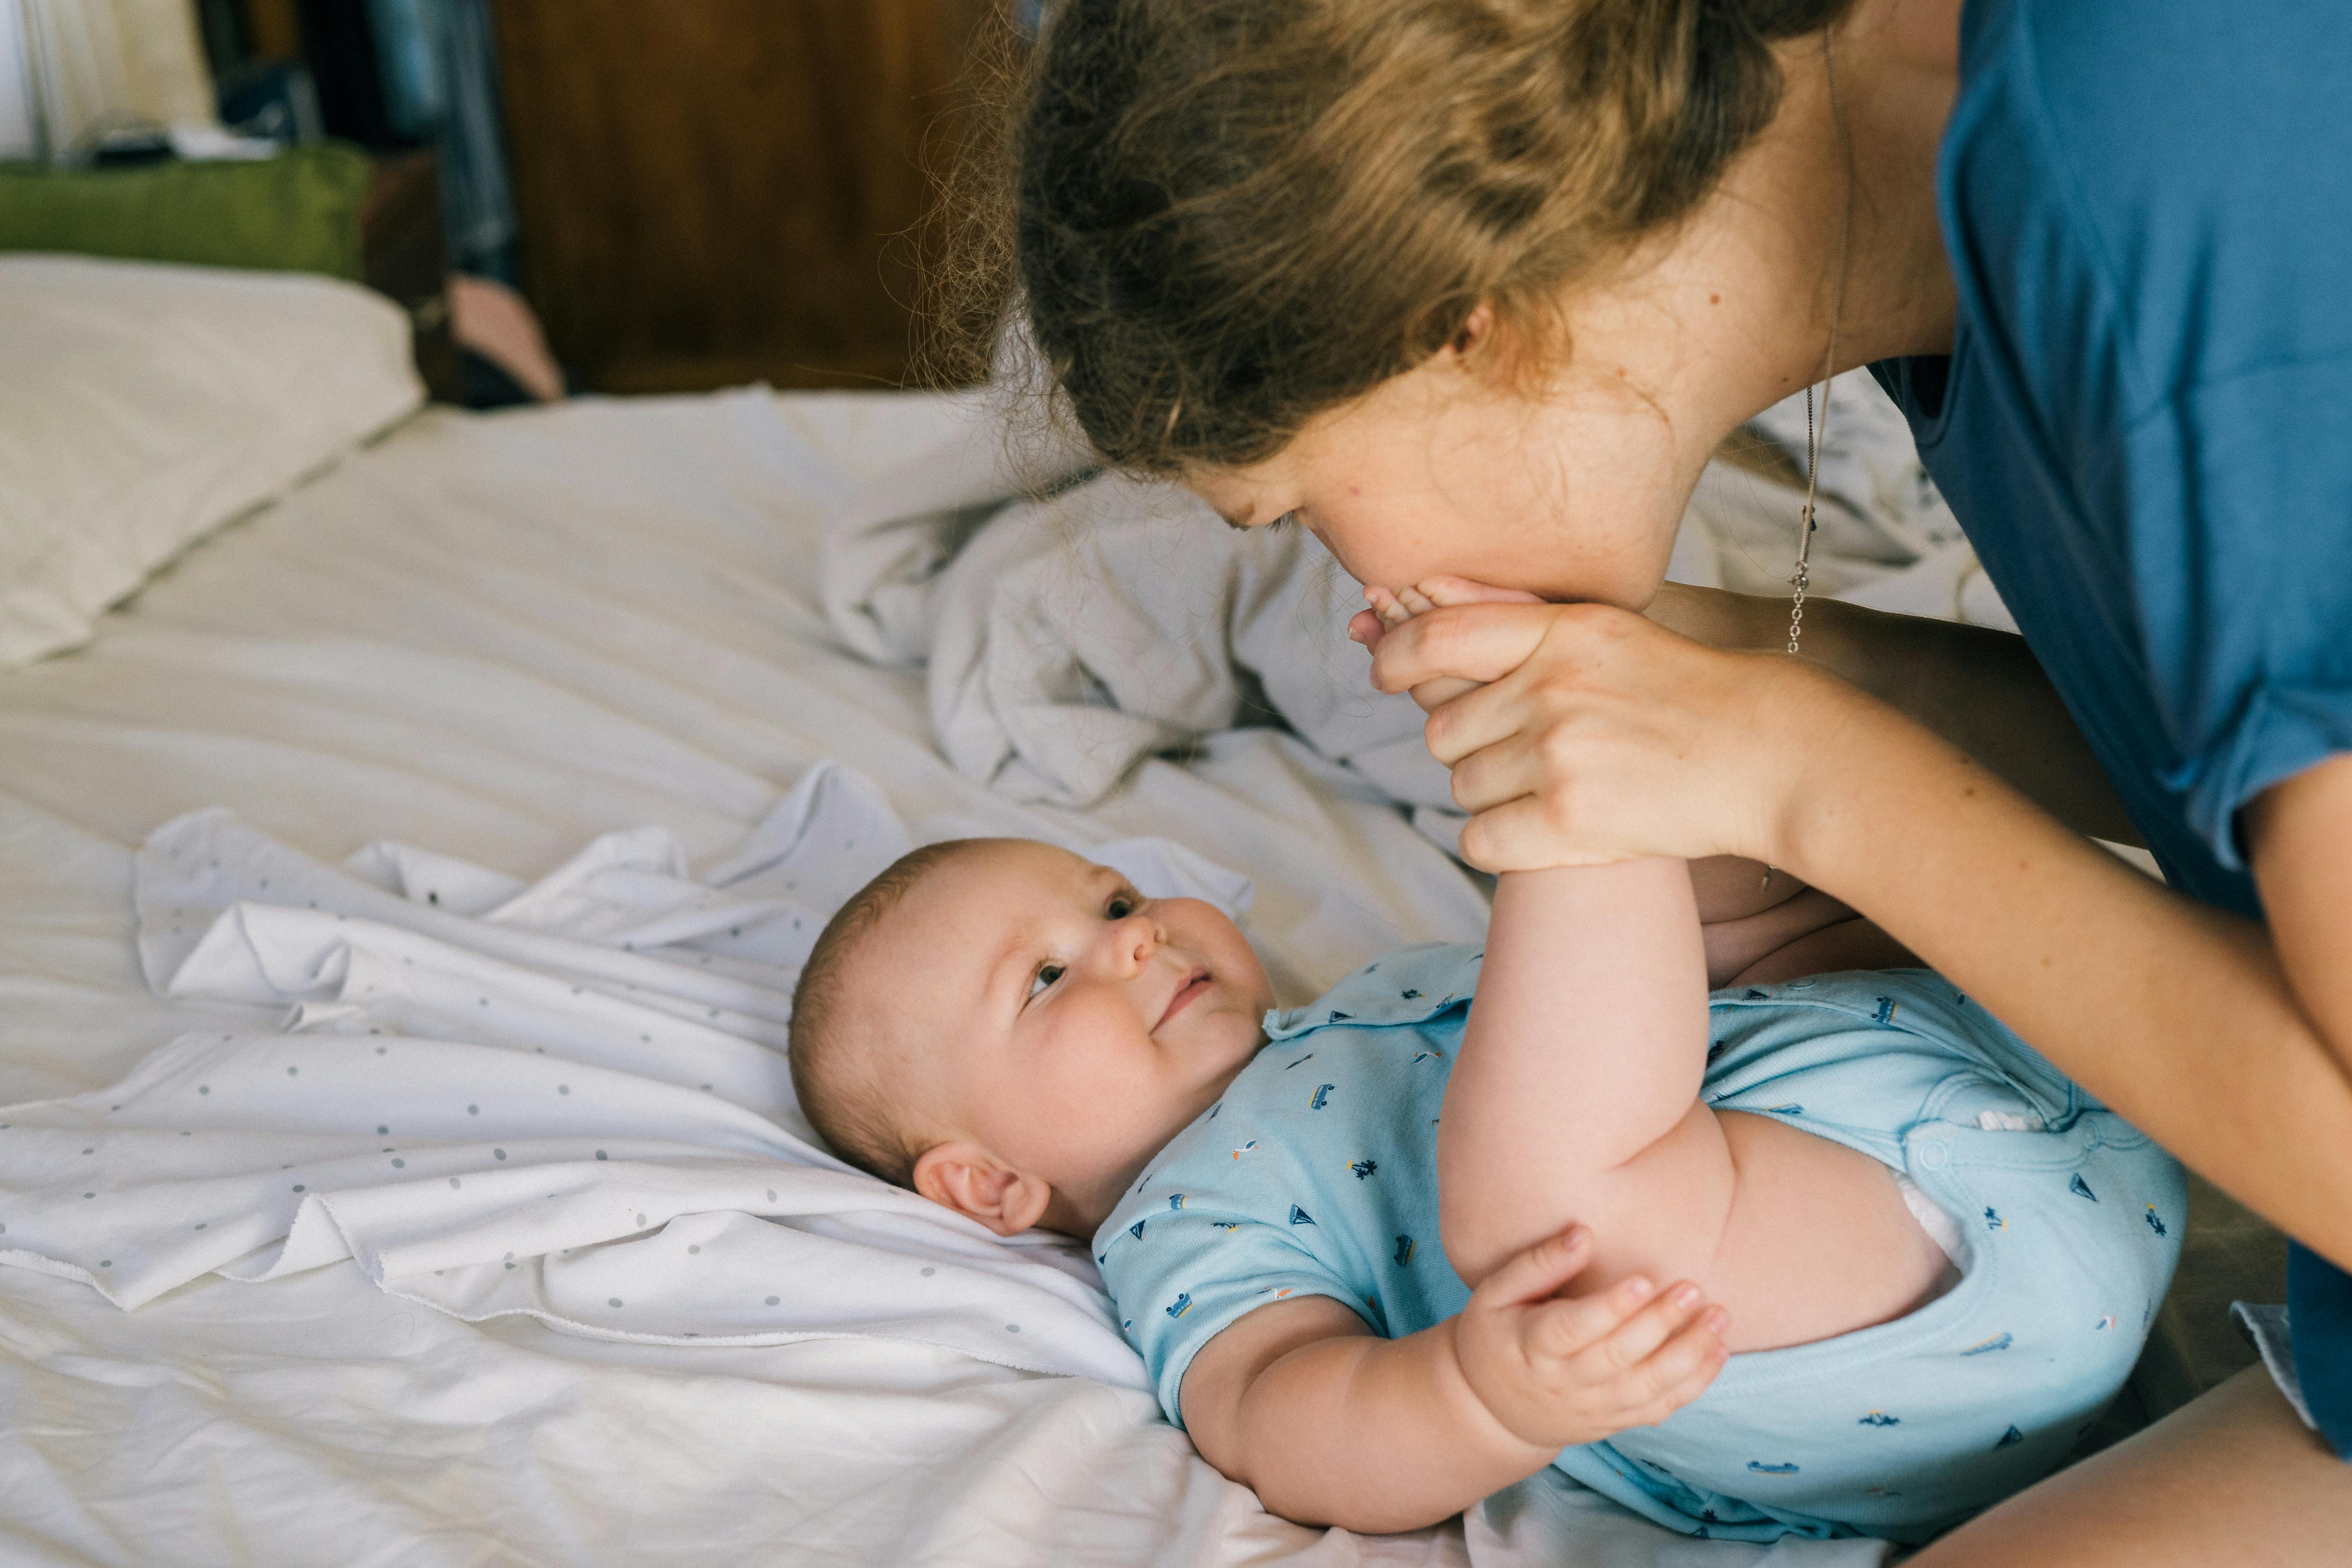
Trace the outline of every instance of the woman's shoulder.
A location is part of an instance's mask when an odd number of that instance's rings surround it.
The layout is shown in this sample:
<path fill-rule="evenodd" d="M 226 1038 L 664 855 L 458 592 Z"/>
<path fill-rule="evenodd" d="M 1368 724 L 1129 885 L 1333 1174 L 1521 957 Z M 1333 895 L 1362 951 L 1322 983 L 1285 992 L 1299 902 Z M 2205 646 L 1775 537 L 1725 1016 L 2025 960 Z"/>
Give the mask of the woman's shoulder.
<path fill-rule="evenodd" d="M 2222 7 L 2189 0 L 1972 0 L 1963 15 L 1959 93 L 1946 136 L 1946 162 L 1981 141 L 1989 155 L 2063 166 L 2076 197 L 2095 208 L 2176 205 L 2184 197 L 2248 195 L 2284 174 L 2342 158 L 2352 147 L 2340 101 L 2352 60 L 2352 28 L 2344 27 L 2341 7 L 2311 0 L 2237 0 Z"/>
<path fill-rule="evenodd" d="M 1945 130 L 1937 167 L 1938 204 L 1964 318 L 2011 370 L 2045 426 L 2079 426 L 2104 443 L 2187 388 L 2352 348 L 2352 302 L 2336 284 L 2352 238 L 2352 117 L 2343 111 L 2344 83 L 2352 80 L 2352 36 L 2336 6 L 2308 0 L 2252 0 L 2219 6 L 2181 0 L 1973 0 L 1965 13 L 1959 91 Z"/>

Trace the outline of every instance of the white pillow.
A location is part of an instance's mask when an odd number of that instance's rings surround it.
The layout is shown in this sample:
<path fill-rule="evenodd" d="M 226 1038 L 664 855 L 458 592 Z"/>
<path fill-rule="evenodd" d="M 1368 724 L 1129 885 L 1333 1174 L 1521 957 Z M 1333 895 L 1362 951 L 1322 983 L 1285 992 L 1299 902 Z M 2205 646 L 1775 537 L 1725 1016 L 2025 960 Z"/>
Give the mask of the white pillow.
<path fill-rule="evenodd" d="M 0 667 L 23 664 L 89 639 L 94 616 L 136 589 L 149 574 L 210 531 L 276 497 L 420 405 L 424 392 L 412 364 L 408 321 L 393 302 L 356 285 L 323 277 L 43 255 L 0 255 Z"/>

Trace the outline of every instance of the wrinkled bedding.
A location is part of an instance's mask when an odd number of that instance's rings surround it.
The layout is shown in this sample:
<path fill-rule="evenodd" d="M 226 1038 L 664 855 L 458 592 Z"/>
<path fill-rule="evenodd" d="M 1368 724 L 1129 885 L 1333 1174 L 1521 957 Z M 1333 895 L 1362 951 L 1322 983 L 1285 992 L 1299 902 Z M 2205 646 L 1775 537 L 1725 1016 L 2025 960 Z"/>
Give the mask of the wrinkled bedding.
<path fill-rule="evenodd" d="M 1690 1561 L 1691 1545 L 1541 1479 L 1447 1527 L 1378 1540 L 1289 1525 L 1203 1465 L 1142 1391 L 1080 1370 L 1093 1287 L 1035 1247 L 982 1255 L 872 1185 L 827 1211 L 839 1174 L 802 1138 L 772 1057 L 792 903 L 823 901 L 770 883 L 811 821 L 826 764 L 872 781 L 882 815 L 910 834 L 1026 833 L 1088 850 L 1149 838 L 1252 881 L 1246 922 L 1285 1001 L 1308 997 L 1369 950 L 1475 932 L 1486 908 L 1475 883 L 1357 775 L 1271 726 L 1204 735 L 1179 759 L 1141 757 L 1091 810 L 1011 800 L 949 766 L 933 742 L 923 674 L 858 658 L 826 618 L 812 566 L 824 521 L 895 464 L 940 407 L 929 399 L 737 395 L 471 416 L 433 411 L 194 552 L 71 655 L 0 678 L 0 1100 L 48 1146 L 0 1171 L 0 1242 L 51 1266 L 0 1268 L 0 1559 L 30 1563 L 927 1563 L 1643 1564 Z M 890 1249 L 959 1305 L 925 1321 L 883 1273 Z M 692 905 L 708 896 L 766 916 L 740 950 Z M 137 1191 L 110 1204 L 59 1184 L 61 1160 Z M 335 1078 L 388 1064 L 393 1037 L 417 1056 L 396 1083 Z M 708 1277 L 653 1266 L 655 1251 L 700 1246 Z M 1803 1562 L 1870 1563 L 1878 1548 L 1849 1542 Z M 1058 1342 L 1006 1352 L 1010 1322 Z M 583 1121 L 539 1121 L 548 1089 Z M 866 1274 L 813 1261 L 858 1248 Z"/>

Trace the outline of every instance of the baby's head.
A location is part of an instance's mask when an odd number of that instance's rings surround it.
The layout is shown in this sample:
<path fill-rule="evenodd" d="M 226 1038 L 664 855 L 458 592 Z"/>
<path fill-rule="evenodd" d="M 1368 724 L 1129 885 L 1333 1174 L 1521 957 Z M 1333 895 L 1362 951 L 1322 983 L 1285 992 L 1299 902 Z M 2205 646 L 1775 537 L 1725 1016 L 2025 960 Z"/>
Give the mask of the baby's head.
<path fill-rule="evenodd" d="M 1146 900 L 1119 873 L 1049 845 L 1021 839 L 969 839 L 921 847 L 894 864 L 834 916 L 813 950 L 795 993 L 790 1047 L 793 1081 L 810 1122 L 844 1159 L 1009 1235 L 1036 1225 L 1088 1237 L 1155 1152 L 1213 1102 L 1266 1039 L 1260 1022 L 1273 997 L 1265 971 L 1234 921 L 1197 899 Z"/>

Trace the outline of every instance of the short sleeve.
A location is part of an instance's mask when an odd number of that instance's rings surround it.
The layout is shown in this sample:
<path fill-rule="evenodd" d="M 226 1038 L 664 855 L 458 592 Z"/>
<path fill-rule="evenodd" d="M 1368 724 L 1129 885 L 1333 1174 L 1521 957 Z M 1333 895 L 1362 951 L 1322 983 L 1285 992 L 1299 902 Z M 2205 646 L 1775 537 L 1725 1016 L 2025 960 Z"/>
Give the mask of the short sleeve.
<path fill-rule="evenodd" d="M 2352 117 L 2343 112 L 2352 40 L 2335 7 L 2277 0 L 2216 7 L 2125 0 L 1972 0 L 1962 18 L 1962 76 L 1938 157 L 1939 216 L 1958 300 L 1948 357 L 1879 367 L 1881 381 L 1909 416 L 1921 455 L 2021 629 L 2176 888 L 2255 919 L 2263 913 L 2237 836 L 2238 812 L 2268 787 L 2352 745 L 2352 294 L 2340 280 L 2352 244 Z"/>
<path fill-rule="evenodd" d="M 1192 1360 L 1213 1337 L 1249 1312 L 1281 1300 L 1310 1296 L 1330 1296 L 1369 1320 L 1366 1300 L 1311 1252 L 1292 1241 L 1284 1227 L 1238 1214 L 1188 1208 L 1147 1215 L 1116 1235 L 1099 1253 L 1106 1283 L 1118 1308 L 1124 1331 L 1144 1359 L 1170 1422 L 1183 1427 L 1180 1391 Z"/>
<path fill-rule="evenodd" d="M 2268 787 L 2352 745 L 2352 354 L 2314 363 L 2272 365 L 2181 391 L 2142 422 L 2130 437 L 2135 529 L 2131 566 L 2147 660 L 2180 760 L 2163 782 L 2179 795 L 2190 826 L 2226 867 L 2242 865 L 2232 826 L 2239 810 Z"/>

